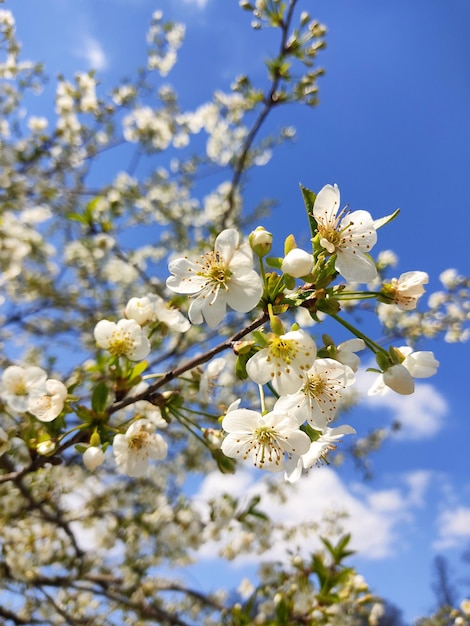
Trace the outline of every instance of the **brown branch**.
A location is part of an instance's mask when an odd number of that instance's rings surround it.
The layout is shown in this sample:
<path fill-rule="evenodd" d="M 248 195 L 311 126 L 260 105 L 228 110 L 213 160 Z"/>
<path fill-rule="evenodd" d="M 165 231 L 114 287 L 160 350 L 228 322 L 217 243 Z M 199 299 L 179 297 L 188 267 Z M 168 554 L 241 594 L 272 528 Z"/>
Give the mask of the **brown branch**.
<path fill-rule="evenodd" d="M 111 405 L 108 410 L 108 414 L 110 415 L 140 400 L 149 400 L 155 391 L 190 370 L 209 361 L 218 354 L 233 347 L 236 343 L 268 321 L 270 316 L 265 312 L 246 327 L 228 339 L 220 343 L 213 348 L 202 354 L 192 359 L 178 368 L 168 371 L 154 383 L 141 393 L 124 399 Z"/>
<path fill-rule="evenodd" d="M 237 160 L 234 170 L 231 184 L 229 192 L 227 196 L 228 207 L 222 215 L 222 219 L 221 223 L 222 227 L 226 227 L 228 218 L 234 207 L 235 195 L 240 185 L 241 180 L 245 167 L 249 152 L 256 137 L 265 120 L 273 108 L 280 103 L 276 97 L 276 93 L 282 78 L 278 74 L 273 80 L 270 88 L 263 100 L 264 106 L 257 118 L 246 138 L 242 146 L 240 155 Z M 286 56 L 288 33 L 294 10 L 297 0 L 291 0 L 287 11 L 287 15 L 281 26 L 282 35 L 278 57 L 281 61 Z"/>

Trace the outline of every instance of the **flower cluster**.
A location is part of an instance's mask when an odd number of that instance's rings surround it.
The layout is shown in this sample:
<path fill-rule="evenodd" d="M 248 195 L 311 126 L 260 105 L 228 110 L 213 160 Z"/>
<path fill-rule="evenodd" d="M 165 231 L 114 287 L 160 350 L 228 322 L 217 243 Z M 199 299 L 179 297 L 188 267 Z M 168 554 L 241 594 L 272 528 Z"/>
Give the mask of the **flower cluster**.
<path fill-rule="evenodd" d="M 394 218 L 395 214 L 375 221 L 368 212 L 340 209 L 340 193 L 337 186 L 327 185 L 317 195 L 303 189 L 312 228 L 311 252 L 298 248 L 292 235 L 286 239 L 284 258 L 266 260 L 281 273 L 264 274 L 263 258 L 271 251 L 273 236 L 260 226 L 252 232 L 247 243 L 240 245 L 238 233 L 233 229 L 224 230 L 216 239 L 214 250 L 195 262 L 185 257 L 170 261 L 167 287 L 173 291 L 194 297 L 189 308 L 189 320 L 196 325 L 206 321 L 212 329 L 222 321 L 228 304 L 234 311 L 247 312 L 260 305 L 268 316 L 271 332 L 256 331 L 254 342 L 234 348 L 243 358 L 243 368 L 247 377 L 262 389 L 267 386 L 274 397 L 274 406 L 268 411 L 263 390 L 261 394 L 261 412 L 239 407 L 239 401 L 231 405 L 222 421 L 222 427 L 226 435 L 220 446 L 226 457 L 250 459 L 256 467 L 275 472 L 284 471 L 286 480 L 292 482 L 299 478 L 303 470 L 321 463 L 343 435 L 356 432 L 350 425 L 331 427 L 354 384 L 360 361 L 355 353 L 368 347 L 373 353 L 379 367 L 378 376 L 370 389 L 369 394 L 384 393 L 387 388 L 404 395 L 414 392 L 414 378 L 424 378 L 435 374 L 438 363 L 431 352 L 415 352 L 408 347 L 384 349 L 339 315 L 343 300 L 375 297 L 379 301 L 406 311 L 415 309 L 429 279 L 425 272 L 408 272 L 382 285 L 379 291 L 357 291 L 336 283 L 338 274 L 350 283 L 372 283 L 379 274 L 370 253 L 377 239 L 377 229 Z M 321 348 L 307 332 L 296 325 L 287 333 L 275 310 L 284 311 L 303 306 L 318 321 L 318 314 L 329 315 L 357 336 L 337 345 L 328 337 Z M 259 259 L 262 277 L 253 268 L 253 251 Z M 303 280 L 304 287 L 295 289 L 297 279 Z"/>
<path fill-rule="evenodd" d="M 29 413 L 42 422 L 50 422 L 56 419 L 63 411 L 68 392 L 64 384 L 59 380 L 47 378 L 47 373 L 41 368 L 34 366 L 24 367 L 13 365 L 6 368 L 2 375 L 0 383 L 0 396 L 7 404 L 10 410 L 16 413 Z"/>

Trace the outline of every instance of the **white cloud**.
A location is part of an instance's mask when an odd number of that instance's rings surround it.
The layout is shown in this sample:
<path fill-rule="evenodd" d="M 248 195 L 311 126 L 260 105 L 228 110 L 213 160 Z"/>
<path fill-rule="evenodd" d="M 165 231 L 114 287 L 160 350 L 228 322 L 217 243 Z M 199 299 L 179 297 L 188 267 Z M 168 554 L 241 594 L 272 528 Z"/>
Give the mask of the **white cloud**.
<path fill-rule="evenodd" d="M 394 438 L 418 440 L 434 437 L 444 426 L 444 419 L 448 412 L 448 405 L 445 399 L 434 386 L 429 383 L 416 382 L 414 394 L 407 396 L 400 395 L 388 389 L 384 395 L 367 396 L 367 391 L 373 381 L 372 373 L 363 371 L 358 373 L 358 387 L 363 396 L 359 401 L 359 406 L 378 411 L 390 411 L 392 421 L 400 423 L 401 429 L 394 434 Z"/>
<path fill-rule="evenodd" d="M 200 9 L 204 9 L 208 3 L 208 0 L 184 0 L 185 5 L 186 4 L 189 4 L 197 6 Z"/>
<path fill-rule="evenodd" d="M 470 507 L 461 506 L 454 509 L 444 511 L 438 518 L 439 536 L 437 540 L 433 544 L 436 549 L 442 549 L 456 547 L 460 547 L 462 543 L 470 538 Z"/>
<path fill-rule="evenodd" d="M 413 510 L 422 503 L 422 497 L 431 476 L 423 471 L 401 476 L 399 488 L 373 490 L 367 486 L 357 483 L 345 484 L 337 472 L 327 467 L 311 471 L 297 483 L 288 487 L 288 498 L 280 503 L 269 489 L 267 478 L 254 471 L 239 471 L 235 476 L 223 476 L 214 472 L 205 478 L 195 498 L 200 504 L 200 511 L 204 514 L 204 503 L 223 493 L 227 493 L 243 502 L 257 495 L 261 496 L 260 509 L 267 513 L 273 522 L 277 522 L 288 528 L 303 525 L 302 537 L 299 541 L 300 552 L 306 556 L 319 545 L 319 526 L 324 527 L 325 513 L 329 518 L 337 512 L 342 515 L 340 520 L 341 532 L 350 532 L 352 536 L 351 546 L 364 558 L 373 560 L 380 559 L 396 554 L 397 544 L 406 549 L 406 542 L 398 538 L 403 522 L 410 524 L 414 517 Z M 237 564 L 257 563 L 261 560 L 283 559 L 293 547 L 292 539 L 286 541 L 279 536 L 270 550 L 262 555 L 253 553 L 237 557 Z M 223 542 L 206 542 L 200 557 L 211 559 L 217 556 Z M 236 537 L 225 535 L 225 541 L 236 542 Z"/>
<path fill-rule="evenodd" d="M 89 35 L 84 35 L 80 44 L 80 48 L 75 50 L 75 55 L 80 58 L 85 59 L 91 69 L 94 69 L 100 71 L 106 69 L 108 66 L 108 60 L 100 41 Z"/>

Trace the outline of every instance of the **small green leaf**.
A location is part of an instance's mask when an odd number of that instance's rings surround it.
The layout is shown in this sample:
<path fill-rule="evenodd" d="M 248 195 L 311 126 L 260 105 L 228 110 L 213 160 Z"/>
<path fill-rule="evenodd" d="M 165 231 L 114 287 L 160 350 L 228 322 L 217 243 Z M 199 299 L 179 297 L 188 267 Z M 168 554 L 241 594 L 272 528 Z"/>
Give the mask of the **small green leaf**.
<path fill-rule="evenodd" d="M 316 193 L 312 191 L 301 185 L 300 187 L 306 209 L 310 227 L 312 238 L 314 238 L 317 232 L 318 225 L 313 215 L 313 208 L 316 197 Z"/>
<path fill-rule="evenodd" d="M 92 398 L 91 402 L 93 411 L 99 414 L 103 412 L 106 406 L 109 391 L 107 386 L 105 382 L 100 382 L 93 391 Z"/>
<path fill-rule="evenodd" d="M 400 209 L 396 209 L 393 213 L 387 216 L 374 220 L 373 224 L 376 230 L 389 223 L 397 217 L 400 211 Z"/>

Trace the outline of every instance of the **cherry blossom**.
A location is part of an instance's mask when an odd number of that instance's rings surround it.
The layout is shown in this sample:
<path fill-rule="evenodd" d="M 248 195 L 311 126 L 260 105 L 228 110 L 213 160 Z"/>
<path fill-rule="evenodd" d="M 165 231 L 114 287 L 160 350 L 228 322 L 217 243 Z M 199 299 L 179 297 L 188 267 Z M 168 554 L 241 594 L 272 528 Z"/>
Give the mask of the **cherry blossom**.
<path fill-rule="evenodd" d="M 190 327 L 190 322 L 181 312 L 176 309 L 169 308 L 167 304 L 162 298 L 155 294 L 148 294 L 143 297 L 133 297 L 127 303 L 125 309 L 125 316 L 129 319 L 133 319 L 141 326 L 157 322 L 163 323 L 171 330 L 178 332 L 186 332 Z"/>
<path fill-rule="evenodd" d="M 177 293 L 195 296 L 189 308 L 189 317 L 192 323 L 199 324 L 205 320 L 212 329 L 222 321 L 225 314 L 227 305 L 236 311 L 245 313 L 251 310 L 259 303 L 263 290 L 261 278 L 253 269 L 253 254 L 248 242 L 239 245 L 239 233 L 233 229 L 226 229 L 219 234 L 215 242 L 214 251 L 204 254 L 199 261 L 193 262 L 186 258 L 179 258 L 170 262 L 169 270 L 172 275 L 167 280 L 167 287 Z"/>
<path fill-rule="evenodd" d="M 127 430 L 125 434 L 118 434 L 114 437 L 113 444 L 113 451 L 119 471 L 133 477 L 138 477 L 142 476 L 147 472 L 149 460 L 162 460 L 167 456 L 168 446 L 164 439 L 159 434 L 154 432 L 154 427 L 150 421 L 145 419 L 139 419 L 132 423 Z"/>
<path fill-rule="evenodd" d="M 221 447 L 224 454 L 233 458 L 240 457 L 245 460 L 250 459 L 256 467 L 274 472 L 285 470 L 285 454 L 304 454 L 309 449 L 310 439 L 303 431 L 299 430 L 299 425 L 295 416 L 284 411 L 273 411 L 264 415 L 252 410 L 242 408 L 229 411 L 222 421 L 222 427 L 228 434 L 224 439 Z"/>
<path fill-rule="evenodd" d="M 145 358 L 149 353 L 151 348 L 150 343 L 139 324 L 134 319 L 121 319 L 117 323 L 106 320 L 101 320 L 96 326 L 94 330 L 95 339 L 99 347 L 109 350 L 112 356 L 125 356 L 131 360 L 139 361 Z"/>
<path fill-rule="evenodd" d="M 246 370 L 249 377 L 258 384 L 264 384 L 271 382 L 275 390 L 282 395 L 293 393 L 299 390 L 303 383 L 305 374 L 311 367 L 316 355 L 316 345 L 312 338 L 303 330 L 295 330 L 282 335 L 271 334 L 267 336 L 268 344 L 247 361 Z"/>
<path fill-rule="evenodd" d="M 307 452 L 300 455 L 291 455 L 286 463 L 286 469 L 284 477 L 287 482 L 295 482 L 300 478 L 303 469 L 307 470 L 315 465 L 319 465 L 322 461 L 324 462 L 328 453 L 336 448 L 336 444 L 340 441 L 343 435 L 348 434 L 354 434 L 356 431 L 350 425 L 345 425 L 334 428 L 327 427 L 322 430 L 318 439 L 311 442 Z"/>
<path fill-rule="evenodd" d="M 412 271 L 401 274 L 398 279 L 393 278 L 390 284 L 383 285 L 383 291 L 386 297 L 392 299 L 394 303 L 398 306 L 400 310 L 412 310 L 416 308 L 419 299 L 425 291 L 424 284 L 427 284 L 429 279 L 427 273 L 420 271 Z"/>
<path fill-rule="evenodd" d="M 431 351 L 413 351 L 409 346 L 404 346 L 397 349 L 404 358 L 402 362 L 393 365 L 378 376 L 373 384 L 368 391 L 368 395 L 383 395 L 386 391 L 389 388 L 402 395 L 408 395 L 414 393 L 414 378 L 426 378 L 432 376 L 436 373 L 439 363 L 435 358 Z"/>
<path fill-rule="evenodd" d="M 358 369 L 360 364 L 360 358 L 355 353 L 365 349 L 365 341 L 359 338 L 353 338 L 339 344 L 336 350 L 335 359 L 351 368 L 355 373 Z"/>
<path fill-rule="evenodd" d="M 307 420 L 314 429 L 323 429 L 335 417 L 343 396 L 344 390 L 355 382 L 355 376 L 353 370 L 348 366 L 344 365 L 333 359 L 326 358 L 315 360 L 311 368 L 306 372 L 303 385 L 296 393 L 279 397 L 275 405 L 275 410 L 290 412 L 296 416 L 300 424 Z"/>
<path fill-rule="evenodd" d="M 343 209 L 338 213 L 340 205 L 340 193 L 337 185 L 326 185 L 319 192 L 314 202 L 313 215 L 317 223 L 320 245 L 330 254 L 336 254 L 335 268 L 345 279 L 351 282 L 369 282 L 376 278 L 377 274 L 376 266 L 367 254 L 375 244 L 377 239 L 376 229 L 371 215 L 366 211 L 361 210 L 350 213 Z"/>
<path fill-rule="evenodd" d="M 58 417 L 62 411 L 68 394 L 67 389 L 61 381 L 53 379 L 47 379 L 43 386 L 33 389 L 30 394 L 28 401 L 28 411 L 32 414 L 39 420 L 43 422 L 48 422 L 52 421 Z"/>
<path fill-rule="evenodd" d="M 0 386 L 0 396 L 8 405 L 13 411 L 22 412 L 28 411 L 29 394 L 36 388 L 42 388 L 47 378 L 47 373 L 41 368 L 34 366 L 24 367 L 13 365 L 6 368 L 2 375 Z"/>

